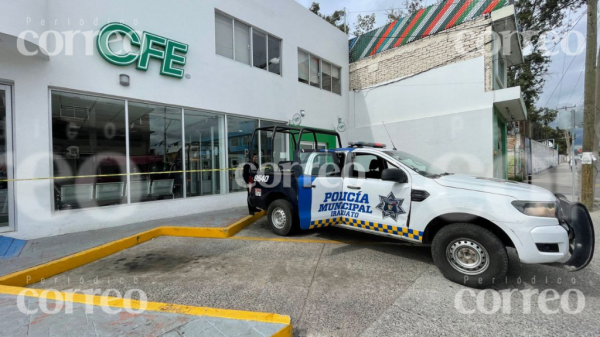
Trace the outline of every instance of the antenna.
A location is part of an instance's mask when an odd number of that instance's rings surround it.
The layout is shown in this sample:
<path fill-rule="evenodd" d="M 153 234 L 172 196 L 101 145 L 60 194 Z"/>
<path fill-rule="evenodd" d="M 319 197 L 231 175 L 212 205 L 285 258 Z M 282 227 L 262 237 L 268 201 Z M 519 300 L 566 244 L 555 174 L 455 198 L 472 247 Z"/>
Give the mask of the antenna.
<path fill-rule="evenodd" d="M 393 149 L 393 150 L 397 150 L 397 149 L 394 144 L 392 139 L 387 128 L 387 127 L 383 121 L 382 122 L 382 123 L 386 131 L 386 133 L 387 133 L 391 143 L 392 143 Z"/>

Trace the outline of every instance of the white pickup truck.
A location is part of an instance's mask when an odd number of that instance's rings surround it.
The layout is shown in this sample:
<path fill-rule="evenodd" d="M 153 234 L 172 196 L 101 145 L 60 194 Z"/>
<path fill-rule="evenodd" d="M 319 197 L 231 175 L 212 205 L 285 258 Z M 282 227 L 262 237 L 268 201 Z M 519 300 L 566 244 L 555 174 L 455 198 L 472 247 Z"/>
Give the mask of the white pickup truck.
<path fill-rule="evenodd" d="M 522 264 L 557 264 L 573 271 L 586 267 L 592 259 L 594 250 L 594 228 L 587 209 L 581 204 L 568 202 L 566 198 L 535 186 L 503 180 L 445 173 L 421 159 L 401 151 L 388 150 L 381 144 L 353 143 L 350 147 L 327 150 L 300 150 L 295 152 L 295 160 L 255 171 L 248 201 L 253 206 L 268 211 L 268 223 L 273 232 L 279 235 L 289 235 L 297 229 L 305 230 L 333 226 L 404 240 L 418 244 L 429 244 L 434 261 L 444 276 L 452 281 L 474 287 L 485 287 L 504 280 L 509 263 L 506 247 L 515 247 Z"/>

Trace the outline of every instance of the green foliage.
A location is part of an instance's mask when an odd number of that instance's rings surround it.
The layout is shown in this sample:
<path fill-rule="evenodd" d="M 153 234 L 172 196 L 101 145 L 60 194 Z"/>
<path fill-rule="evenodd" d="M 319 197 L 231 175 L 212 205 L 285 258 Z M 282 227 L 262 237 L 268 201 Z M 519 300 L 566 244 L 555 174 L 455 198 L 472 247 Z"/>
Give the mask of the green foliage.
<path fill-rule="evenodd" d="M 523 178 L 520 176 L 516 176 L 514 177 L 509 177 L 508 180 L 518 182 L 523 182 Z"/>
<path fill-rule="evenodd" d="M 374 13 L 370 15 L 361 16 L 360 13 L 357 17 L 357 22 L 358 23 L 354 24 L 355 29 L 353 33 L 354 36 L 358 36 L 370 31 L 373 29 L 375 24 L 376 18 L 375 14 Z"/>
<path fill-rule="evenodd" d="M 530 138 L 540 141 L 544 140 L 553 139 L 558 146 L 560 154 L 566 154 L 567 150 L 567 144 L 565 139 L 564 129 L 550 127 L 549 124 L 555 120 L 558 115 L 558 111 L 553 109 L 545 108 L 537 108 L 530 114 L 529 119 L 532 126 Z"/>
<path fill-rule="evenodd" d="M 517 18 L 521 31 L 527 34 L 528 39 L 523 47 L 530 47 L 530 53 L 524 57 L 524 64 L 508 67 L 508 85 L 521 87 L 526 108 L 533 133 L 543 133 L 548 124 L 556 118 L 556 113 L 549 113 L 549 109 L 538 109 L 535 105 L 543 90 L 551 59 L 545 53 L 545 47 L 540 38 L 547 32 L 558 29 L 559 35 L 566 32 L 570 24 L 560 29 L 569 10 L 573 11 L 585 4 L 586 0 L 518 0 L 515 4 Z M 530 137 L 536 139 L 536 135 L 532 134 Z"/>
<path fill-rule="evenodd" d="M 329 15 L 323 15 L 320 11 L 320 6 L 318 2 L 313 2 L 309 10 L 315 14 L 322 18 L 326 21 L 339 29 L 343 32 L 347 34 L 349 33 L 349 26 L 345 23 L 346 15 L 344 10 L 336 10 L 333 14 Z"/>
<path fill-rule="evenodd" d="M 404 5 L 405 10 L 398 8 L 389 8 L 386 10 L 387 18 L 388 23 L 398 20 L 403 17 L 407 17 L 415 13 L 424 7 L 423 0 L 405 0 Z"/>

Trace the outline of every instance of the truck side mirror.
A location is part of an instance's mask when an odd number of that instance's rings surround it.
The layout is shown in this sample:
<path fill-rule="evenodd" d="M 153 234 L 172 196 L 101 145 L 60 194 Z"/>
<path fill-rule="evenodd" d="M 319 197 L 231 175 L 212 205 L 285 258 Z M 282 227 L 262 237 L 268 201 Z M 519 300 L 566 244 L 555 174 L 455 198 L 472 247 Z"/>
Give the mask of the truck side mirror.
<path fill-rule="evenodd" d="M 408 178 L 405 172 L 402 170 L 394 168 L 389 168 L 391 169 L 385 169 L 382 171 L 381 178 L 384 181 L 391 181 L 399 183 L 406 183 L 408 182 Z"/>

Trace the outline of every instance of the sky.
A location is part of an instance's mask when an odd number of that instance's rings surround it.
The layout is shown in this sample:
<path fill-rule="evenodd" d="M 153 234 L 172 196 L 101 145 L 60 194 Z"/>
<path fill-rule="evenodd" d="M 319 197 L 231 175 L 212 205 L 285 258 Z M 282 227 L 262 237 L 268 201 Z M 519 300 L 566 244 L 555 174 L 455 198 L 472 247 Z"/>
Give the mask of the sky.
<path fill-rule="evenodd" d="M 536 106 L 553 108 L 577 105 L 582 106 L 584 76 L 582 72 L 585 62 L 585 45 L 577 55 L 577 37 L 575 32 L 579 32 L 581 37 L 585 38 L 586 24 L 586 15 L 583 15 L 573 29 L 568 39 L 562 42 L 570 48 L 570 55 L 565 54 L 562 50 L 551 58 L 552 62 L 550 66 L 543 92 L 538 101 Z M 351 33 L 353 31 L 357 15 L 363 15 L 376 14 L 376 21 L 375 28 L 387 24 L 386 8 L 401 8 L 405 5 L 403 0 L 295 0 L 307 8 L 315 1 L 320 3 L 321 13 L 330 14 L 339 9 L 347 8 Z M 567 14 L 567 21 L 573 21 L 585 12 L 581 9 Z M 428 5 L 435 3 L 435 0 L 425 0 L 423 4 Z M 569 119 L 566 115 L 561 113 L 561 119 Z"/>

